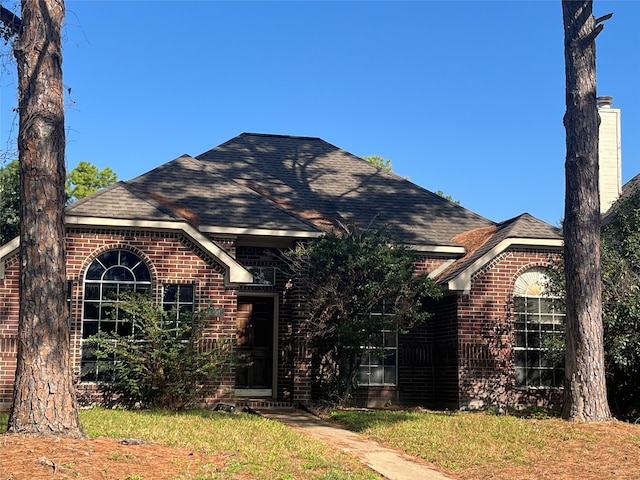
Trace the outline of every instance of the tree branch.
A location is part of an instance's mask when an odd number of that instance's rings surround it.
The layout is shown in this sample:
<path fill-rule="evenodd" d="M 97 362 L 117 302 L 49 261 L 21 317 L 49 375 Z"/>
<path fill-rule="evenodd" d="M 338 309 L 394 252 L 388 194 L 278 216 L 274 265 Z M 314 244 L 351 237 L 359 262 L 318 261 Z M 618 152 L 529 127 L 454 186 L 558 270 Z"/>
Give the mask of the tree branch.
<path fill-rule="evenodd" d="M 605 25 L 599 24 L 593 30 L 593 31 L 582 40 L 582 44 L 585 48 L 591 44 L 603 29 Z"/>
<path fill-rule="evenodd" d="M 12 12 L 1 5 L 0 6 L 0 22 L 9 30 L 12 35 L 16 35 L 19 34 L 22 24 L 22 22 L 20 18 Z"/>
<path fill-rule="evenodd" d="M 609 19 L 613 16 L 613 13 L 609 13 L 596 19 L 595 21 L 596 25 Z"/>

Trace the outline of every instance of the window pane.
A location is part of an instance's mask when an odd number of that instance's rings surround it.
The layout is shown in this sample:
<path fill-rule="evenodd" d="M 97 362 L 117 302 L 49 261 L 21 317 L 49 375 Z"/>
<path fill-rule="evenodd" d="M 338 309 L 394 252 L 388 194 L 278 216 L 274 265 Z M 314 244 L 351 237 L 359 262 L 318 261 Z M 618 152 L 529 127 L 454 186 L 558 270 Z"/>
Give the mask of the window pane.
<path fill-rule="evenodd" d="M 527 372 L 527 385 L 529 386 L 536 387 L 541 386 L 540 375 L 540 370 L 534 369 L 529 369 Z"/>
<path fill-rule="evenodd" d="M 117 266 L 111 268 L 106 272 L 104 276 L 104 280 L 121 281 L 133 281 L 134 279 L 133 275 L 130 270 L 126 269 L 122 267 Z"/>
<path fill-rule="evenodd" d="M 100 308 L 100 319 L 103 320 L 115 320 L 117 317 L 117 312 L 116 307 L 110 304 L 103 304 Z"/>
<path fill-rule="evenodd" d="M 366 351 L 362 354 L 362 356 L 361 365 L 365 366 L 366 365 L 370 365 L 370 352 Z"/>
<path fill-rule="evenodd" d="M 383 364 L 386 366 L 395 366 L 396 364 L 396 352 L 394 351 L 387 351 L 385 356 L 383 360 Z"/>
<path fill-rule="evenodd" d="M 103 332 L 112 333 L 110 332 L 115 332 L 116 328 L 116 322 L 114 321 L 102 321 L 100 324 L 100 330 Z"/>
<path fill-rule="evenodd" d="M 179 289 L 179 301 L 182 303 L 192 303 L 194 298 L 194 290 L 192 285 L 181 285 Z"/>
<path fill-rule="evenodd" d="M 145 281 L 147 282 L 151 280 L 150 272 L 146 265 L 142 262 L 134 268 L 133 271 L 137 281 Z"/>
<path fill-rule="evenodd" d="M 95 321 L 85 321 L 83 324 L 82 338 L 85 339 L 89 337 L 98 333 L 98 330 L 99 322 Z"/>
<path fill-rule="evenodd" d="M 552 303 L 553 303 L 552 299 L 546 298 L 541 298 L 540 301 L 540 313 L 543 314 L 549 314 L 553 312 L 553 310 Z"/>
<path fill-rule="evenodd" d="M 103 266 L 99 262 L 95 261 L 88 268 L 86 276 L 87 280 L 100 280 L 105 270 Z"/>
<path fill-rule="evenodd" d="M 102 299 L 105 300 L 115 300 L 118 294 L 118 285 L 114 283 L 104 283 L 102 289 Z"/>
<path fill-rule="evenodd" d="M 514 355 L 515 359 L 515 365 L 518 367 L 525 367 L 526 365 L 526 351 L 524 350 L 516 350 Z"/>
<path fill-rule="evenodd" d="M 83 312 L 84 319 L 99 319 L 99 311 L 98 304 L 96 303 L 91 303 L 85 302 Z"/>
<path fill-rule="evenodd" d="M 98 284 L 86 284 L 85 287 L 84 296 L 85 300 L 99 300 L 100 298 L 100 285 Z"/>
<path fill-rule="evenodd" d="M 525 299 L 524 297 L 514 297 L 514 311 L 517 312 L 522 312 L 524 311 Z"/>
<path fill-rule="evenodd" d="M 539 358 L 540 354 L 539 351 L 533 350 L 528 350 L 527 353 L 527 357 L 526 366 L 532 368 L 538 367 L 539 365 Z"/>
<path fill-rule="evenodd" d="M 127 267 L 131 269 L 141 262 L 141 259 L 136 255 L 128 251 L 122 250 L 120 253 L 120 259 L 119 264 L 122 266 Z"/>
<path fill-rule="evenodd" d="M 117 264 L 119 255 L 118 254 L 119 250 L 111 250 L 101 254 L 97 259 L 107 268 Z"/>
<path fill-rule="evenodd" d="M 358 372 L 357 376 L 357 380 L 358 384 L 364 385 L 368 385 L 370 383 L 369 380 L 369 370 L 370 369 L 361 367 Z"/>
<path fill-rule="evenodd" d="M 165 304 L 170 303 L 172 303 L 176 302 L 178 291 L 178 286 L 176 285 L 166 285 L 164 289 L 164 302 Z"/>
<path fill-rule="evenodd" d="M 540 339 L 540 334 L 537 332 L 533 332 L 531 333 L 527 333 L 526 338 L 527 338 L 527 342 L 526 347 L 529 348 L 540 348 L 541 344 Z"/>
<path fill-rule="evenodd" d="M 387 347 L 396 347 L 397 345 L 397 335 L 395 331 L 393 332 L 388 332 L 388 331 L 383 333 L 384 335 L 384 346 Z"/>
<path fill-rule="evenodd" d="M 370 370 L 370 384 L 382 384 L 384 379 L 383 372 L 383 368 L 381 367 L 372 367 Z"/>
<path fill-rule="evenodd" d="M 384 372 L 384 383 L 387 384 L 396 384 L 396 371 L 395 366 L 393 367 L 385 367 Z"/>
<path fill-rule="evenodd" d="M 83 361 L 81 369 L 81 382 L 89 382 L 96 381 L 97 377 L 96 370 L 96 361 Z"/>
<path fill-rule="evenodd" d="M 370 352 L 369 359 L 369 365 L 377 366 L 378 365 L 382 365 L 382 361 L 381 360 L 377 354 L 373 352 Z"/>
<path fill-rule="evenodd" d="M 123 336 L 129 336 L 133 333 L 132 329 L 133 325 L 132 322 L 118 322 L 117 327 L 117 331 L 118 335 Z"/>

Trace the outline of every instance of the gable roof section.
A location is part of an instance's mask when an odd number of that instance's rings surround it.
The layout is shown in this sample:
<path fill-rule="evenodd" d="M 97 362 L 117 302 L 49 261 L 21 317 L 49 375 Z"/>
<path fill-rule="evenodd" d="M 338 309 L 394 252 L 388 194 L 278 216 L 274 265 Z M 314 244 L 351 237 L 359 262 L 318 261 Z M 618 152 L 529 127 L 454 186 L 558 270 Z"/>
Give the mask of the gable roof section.
<path fill-rule="evenodd" d="M 560 249 L 563 245 L 563 239 L 561 229 L 548 224 L 526 213 L 496 225 L 494 229 L 486 228 L 466 233 L 457 239 L 467 245 L 467 254 L 435 279 L 450 290 L 461 291 L 469 291 L 473 275 L 506 249 L 513 246 L 524 246 Z"/>
<path fill-rule="evenodd" d="M 88 226 L 99 228 L 130 228 L 151 229 L 169 231 L 180 231 L 198 246 L 219 260 L 225 269 L 225 282 L 232 284 L 249 283 L 253 282 L 253 276 L 223 248 L 200 232 L 192 223 L 188 215 L 178 209 L 183 215 L 173 212 L 171 208 L 161 204 L 151 198 L 147 198 L 133 187 L 124 182 L 119 182 L 102 190 L 91 196 L 73 203 L 66 208 L 65 220 L 67 225 Z"/>
<path fill-rule="evenodd" d="M 395 174 L 379 168 L 319 138 L 244 133 L 196 157 L 209 165 L 226 178 L 246 186 L 263 195 L 300 217 L 310 220 L 317 226 L 326 230 L 329 223 L 356 223 L 364 227 L 371 225 L 379 227 L 384 226 L 401 241 L 409 245 L 452 247 L 460 254 L 460 245 L 451 239 L 461 232 L 494 224 L 490 221 Z"/>

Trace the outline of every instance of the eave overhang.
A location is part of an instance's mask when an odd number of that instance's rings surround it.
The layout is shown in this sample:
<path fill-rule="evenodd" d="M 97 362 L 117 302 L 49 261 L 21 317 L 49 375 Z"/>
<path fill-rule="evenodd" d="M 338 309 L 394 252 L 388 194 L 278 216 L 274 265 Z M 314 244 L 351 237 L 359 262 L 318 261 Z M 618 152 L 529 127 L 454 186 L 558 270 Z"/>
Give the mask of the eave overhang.
<path fill-rule="evenodd" d="M 524 238 L 507 238 L 498 243 L 495 247 L 488 251 L 478 258 L 443 286 L 450 291 L 461 291 L 465 293 L 469 293 L 471 289 L 471 282 L 473 275 L 504 251 L 511 247 L 523 247 L 556 248 L 562 248 L 564 243 L 562 239 L 546 239 Z"/>
<path fill-rule="evenodd" d="M 253 275 L 224 249 L 208 238 L 204 234 L 187 222 L 175 221 L 134 220 L 128 219 L 91 217 L 67 215 L 65 221 L 68 226 L 81 226 L 97 228 L 120 228 L 141 229 L 159 231 L 180 231 L 198 246 L 219 260 L 225 268 L 225 284 L 230 285 L 248 284 L 253 282 Z"/>
<path fill-rule="evenodd" d="M 4 245 L 0 246 L 0 279 L 3 279 L 5 276 L 5 262 L 7 258 L 19 249 L 19 237 L 15 237 L 15 238 Z"/>

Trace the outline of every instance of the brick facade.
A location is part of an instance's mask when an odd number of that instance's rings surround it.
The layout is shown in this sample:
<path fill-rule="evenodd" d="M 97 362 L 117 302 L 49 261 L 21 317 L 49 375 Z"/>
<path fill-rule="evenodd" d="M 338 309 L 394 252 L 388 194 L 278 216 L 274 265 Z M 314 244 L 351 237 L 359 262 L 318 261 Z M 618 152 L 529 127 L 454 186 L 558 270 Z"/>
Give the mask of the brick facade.
<path fill-rule="evenodd" d="M 360 388 L 354 397 L 358 403 L 374 406 L 389 404 L 420 405 L 429 407 L 474 408 L 518 403 L 548 403 L 558 392 L 516 389 L 511 346 L 513 339 L 511 302 L 515 280 L 529 268 L 547 265 L 554 250 L 511 247 L 475 274 L 468 292 L 450 292 L 426 306 L 432 315 L 425 323 L 398 337 L 398 386 Z M 166 232 L 69 228 L 67 235 L 67 274 L 71 284 L 70 313 L 72 332 L 72 366 L 79 372 L 81 355 L 83 279 L 87 268 L 98 255 L 110 249 L 125 249 L 133 252 L 145 261 L 151 272 L 154 298 L 160 302 L 164 283 L 186 283 L 195 285 L 196 306 L 200 308 L 211 305 L 225 309 L 223 316 L 212 318 L 205 332 L 206 342 L 235 337 L 238 295 L 271 295 L 276 301 L 277 358 L 275 398 L 284 401 L 308 403 L 313 399 L 313 358 L 306 344 L 307 335 L 303 329 L 303 309 L 305 293 L 291 286 L 275 249 L 235 246 L 234 238 L 215 238 L 216 242 L 246 267 L 276 267 L 276 285 L 255 285 L 233 288 L 225 285 L 223 268 L 218 262 L 179 232 Z M 0 409 L 10 406 L 15 365 L 18 312 L 18 252 L 6 260 L 4 277 L 0 283 Z M 235 384 L 235 372 L 229 372 L 219 385 L 217 400 L 233 401 L 232 390 Z M 419 271 L 430 272 L 442 265 L 446 257 L 422 256 L 416 263 Z M 80 390 L 90 394 L 92 388 L 80 383 Z"/>

